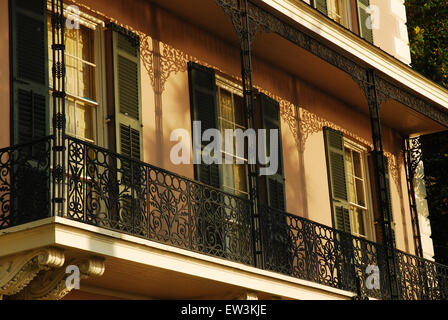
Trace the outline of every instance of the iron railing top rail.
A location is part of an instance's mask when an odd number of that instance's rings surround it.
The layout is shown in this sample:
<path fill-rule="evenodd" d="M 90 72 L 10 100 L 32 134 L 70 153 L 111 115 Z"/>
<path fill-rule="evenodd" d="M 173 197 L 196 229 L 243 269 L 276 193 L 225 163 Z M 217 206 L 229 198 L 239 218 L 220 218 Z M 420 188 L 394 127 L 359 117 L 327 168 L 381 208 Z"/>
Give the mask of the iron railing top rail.
<path fill-rule="evenodd" d="M 27 147 L 32 146 L 39 143 L 53 139 L 53 135 L 47 135 L 49 136 L 42 137 L 29 142 L 17 144 L 15 144 L 11 146 L 3 148 L 0 149 L 0 153 L 3 153 L 14 150 Z"/>
<path fill-rule="evenodd" d="M 159 172 L 173 176 L 177 178 L 203 187 L 229 196 L 230 197 L 246 202 L 250 202 L 250 199 L 239 196 L 225 191 L 219 188 L 214 187 L 201 182 L 173 172 L 153 165 L 140 160 L 135 159 L 130 157 L 91 143 L 68 135 L 66 135 L 67 140 L 71 140 L 77 143 L 83 144 L 87 146 L 97 150 L 114 156 L 118 158 L 124 159 L 135 164 L 150 168 Z"/>
<path fill-rule="evenodd" d="M 323 228 L 338 234 L 344 235 L 347 237 L 375 246 L 383 246 L 383 244 L 359 237 L 347 232 L 339 230 L 327 225 L 317 222 L 301 216 L 284 211 L 273 208 L 266 205 L 262 205 L 262 208 L 266 208 L 272 212 L 273 211 L 284 216 L 300 220 L 309 224 L 311 224 L 317 227 Z"/>
<path fill-rule="evenodd" d="M 430 264 L 434 265 L 434 266 L 447 269 L 448 272 L 448 266 L 422 257 L 419 257 L 410 253 L 405 252 L 399 249 L 395 249 L 396 253 L 398 253 L 406 257 L 407 257 L 418 260 L 419 261 L 423 263 Z"/>

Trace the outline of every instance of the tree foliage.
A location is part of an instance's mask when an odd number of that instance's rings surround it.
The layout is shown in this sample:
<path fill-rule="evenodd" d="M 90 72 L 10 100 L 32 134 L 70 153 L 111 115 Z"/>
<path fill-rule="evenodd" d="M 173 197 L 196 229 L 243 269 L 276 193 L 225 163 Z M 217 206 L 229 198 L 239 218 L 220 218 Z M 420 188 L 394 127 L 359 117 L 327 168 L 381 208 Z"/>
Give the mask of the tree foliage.
<path fill-rule="evenodd" d="M 427 196 L 429 212 L 429 218 L 431 223 L 432 235 L 435 256 L 435 260 L 448 266 L 448 131 L 434 134 L 421 137 L 422 147 L 422 152 L 424 165 Z"/>
<path fill-rule="evenodd" d="M 408 29 L 413 68 L 428 78 L 448 89 L 448 0 L 405 0 L 407 12 Z M 422 146 L 429 213 L 429 218 L 431 222 L 432 236 L 436 261 L 448 265 L 448 131 L 421 137 Z"/>
<path fill-rule="evenodd" d="M 412 67 L 416 70 L 432 80 L 448 88 L 448 0 L 405 0 L 407 12 L 407 21 L 412 61 Z"/>

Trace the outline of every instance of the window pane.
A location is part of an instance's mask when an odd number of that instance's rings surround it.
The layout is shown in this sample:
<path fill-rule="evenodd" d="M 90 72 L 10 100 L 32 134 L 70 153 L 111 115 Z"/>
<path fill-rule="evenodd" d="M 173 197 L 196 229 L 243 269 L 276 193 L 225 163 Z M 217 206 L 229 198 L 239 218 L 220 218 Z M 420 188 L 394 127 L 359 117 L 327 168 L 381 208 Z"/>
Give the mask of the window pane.
<path fill-rule="evenodd" d="M 346 170 L 347 176 L 347 180 L 349 196 L 349 201 L 352 202 L 356 202 L 356 198 L 355 183 L 353 175 L 353 174 L 352 153 L 350 149 L 346 148 L 345 149 Z"/>
<path fill-rule="evenodd" d="M 235 174 L 236 188 L 237 190 L 242 192 L 245 193 L 248 191 L 247 184 L 247 171 L 246 165 L 235 165 Z"/>
<path fill-rule="evenodd" d="M 362 236 L 366 236 L 365 224 L 364 221 L 366 212 L 364 210 L 360 209 L 355 209 L 356 215 L 356 230 L 358 234 Z"/>
<path fill-rule="evenodd" d="M 66 48 L 65 53 L 73 56 L 77 56 L 78 55 L 77 48 L 77 30 L 75 29 L 67 29 L 66 27 L 65 32 L 65 42 Z"/>
<path fill-rule="evenodd" d="M 366 205 L 364 189 L 364 185 L 362 180 L 356 179 L 355 178 L 356 182 L 357 201 L 358 206 L 359 205 L 365 207 Z"/>
<path fill-rule="evenodd" d="M 230 92 L 221 88 L 220 91 L 220 105 L 221 109 L 220 116 L 224 119 L 230 122 L 233 122 L 232 98 L 232 96 Z"/>
<path fill-rule="evenodd" d="M 223 187 L 228 191 L 232 193 L 234 193 L 235 184 L 234 177 L 234 170 L 233 165 L 229 164 L 224 164 L 224 159 L 223 161 L 222 167 L 223 173 Z"/>
<path fill-rule="evenodd" d="M 80 63 L 79 76 L 79 91 L 78 95 L 83 98 L 85 98 L 94 101 L 96 100 L 96 96 L 95 91 L 96 91 L 95 84 L 95 68 L 92 66 L 85 63 Z"/>
<path fill-rule="evenodd" d="M 72 100 L 66 100 L 66 121 L 67 121 L 66 125 L 66 129 L 67 133 L 76 136 L 76 130 L 75 123 L 76 125 L 75 119 L 76 121 L 75 112 L 75 102 Z"/>
<path fill-rule="evenodd" d="M 235 123 L 240 126 L 245 128 L 246 126 L 245 114 L 244 109 L 244 102 L 243 97 L 236 95 L 234 95 L 235 116 Z"/>
<path fill-rule="evenodd" d="M 363 172 L 362 168 L 361 159 L 360 153 L 353 151 L 353 158 L 354 172 L 355 176 L 362 179 L 363 177 Z"/>
<path fill-rule="evenodd" d="M 346 28 L 350 29 L 352 28 L 351 21 L 351 7 L 350 0 L 328 0 L 327 4 L 328 8 L 328 13 L 329 17 L 346 27 Z"/>
<path fill-rule="evenodd" d="M 86 61 L 95 64 L 95 49 L 93 43 L 94 45 L 94 31 L 82 25 L 79 31 L 79 58 L 80 58 L 84 61 Z"/>
<path fill-rule="evenodd" d="M 77 104 L 75 111 L 76 123 L 76 134 L 87 139 L 92 140 L 94 136 L 93 131 L 93 112 L 94 108 L 90 106 L 81 105 Z"/>
<path fill-rule="evenodd" d="M 77 80 L 77 60 L 71 57 L 67 56 L 66 57 L 66 92 L 73 95 L 77 95 Z"/>

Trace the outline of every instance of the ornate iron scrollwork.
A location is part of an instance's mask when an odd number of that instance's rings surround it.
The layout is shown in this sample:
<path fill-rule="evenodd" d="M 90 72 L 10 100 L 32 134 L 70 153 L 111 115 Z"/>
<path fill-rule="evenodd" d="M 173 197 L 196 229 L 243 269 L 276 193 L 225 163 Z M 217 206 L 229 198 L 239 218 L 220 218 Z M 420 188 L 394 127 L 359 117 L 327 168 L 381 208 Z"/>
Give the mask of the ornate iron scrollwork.
<path fill-rule="evenodd" d="M 257 236 L 253 229 L 249 201 L 147 164 L 127 158 L 107 150 L 67 136 L 67 172 L 66 179 L 68 192 L 64 217 L 77 221 L 125 233 L 193 251 L 218 257 L 254 266 L 254 242 Z M 387 265 L 387 252 L 383 245 L 365 240 L 298 216 L 260 205 L 261 250 L 264 263 L 262 269 L 356 293 L 356 299 L 374 298 L 390 299 L 391 295 Z M 8 228 L 43 218 L 42 212 L 49 212 L 50 201 L 51 163 L 52 137 L 29 144 L 0 150 L 0 228 Z M 393 253 L 397 262 L 400 299 L 448 299 L 448 267 L 393 249 Z M 378 267 L 379 286 L 370 286 L 367 270 L 371 266 Z M 19 205 L 24 196 L 27 200 L 25 207 Z"/>
<path fill-rule="evenodd" d="M 68 198 L 66 215 L 70 219 L 103 227 L 190 250 L 212 255 L 247 264 L 253 265 L 252 226 L 248 200 L 221 191 L 150 165 L 139 162 L 73 138 L 68 138 Z"/>
<path fill-rule="evenodd" d="M 418 167 L 422 162 L 422 152 L 420 139 L 418 136 L 417 138 L 407 139 L 406 138 L 404 147 L 405 153 L 405 167 L 410 208 L 414 242 L 416 255 L 423 258 L 423 252 L 420 233 L 420 226 L 419 222 L 417 204 L 415 190 L 415 179 Z"/>
<path fill-rule="evenodd" d="M 314 37 L 307 34 L 292 26 L 266 10 L 249 1 L 248 4 L 248 13 L 251 26 L 251 40 L 258 32 L 273 32 L 315 55 L 350 75 L 368 97 L 369 83 L 366 73 L 367 69 L 348 57 L 334 50 Z M 435 105 L 428 102 L 414 94 L 385 80 L 384 77 L 378 76 L 375 82 L 378 92 L 378 102 L 380 106 L 388 99 L 393 99 L 430 118 L 448 127 L 448 114 Z M 230 16 L 237 32 L 240 37 L 244 31 L 239 21 L 238 0 L 214 0 L 222 8 L 224 12 Z"/>
<path fill-rule="evenodd" d="M 378 95 L 378 101 L 380 106 L 386 101 L 390 99 L 395 100 L 407 106 L 425 116 L 443 125 L 448 127 L 448 113 L 443 111 L 435 105 L 428 102 L 414 94 L 411 93 L 406 90 L 399 87 L 386 80 L 382 76 L 377 76 L 375 80 L 375 85 L 377 89 Z"/>

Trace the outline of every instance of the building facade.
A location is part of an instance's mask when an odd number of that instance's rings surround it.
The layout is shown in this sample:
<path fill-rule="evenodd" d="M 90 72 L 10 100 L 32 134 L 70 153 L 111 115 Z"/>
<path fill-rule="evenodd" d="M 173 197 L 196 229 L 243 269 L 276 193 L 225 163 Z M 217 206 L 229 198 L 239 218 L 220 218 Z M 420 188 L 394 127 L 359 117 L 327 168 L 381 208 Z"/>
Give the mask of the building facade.
<path fill-rule="evenodd" d="M 108 0 L 9 0 L 1 0 L 0 77 L 2 81 L 0 153 L 0 295 L 5 299 L 446 299 L 448 295 L 448 267 L 435 263 L 424 193 L 424 169 L 420 161 L 419 136 L 448 130 L 448 92 L 411 69 L 403 0 Z M 253 149 L 219 144 L 209 163 L 196 161 L 215 141 L 207 130 L 216 128 L 226 142 L 235 141 L 225 130 L 269 132 L 259 161 L 253 162 Z M 72 275 L 80 275 L 80 288 L 66 286 Z M 273 173 L 262 175 L 269 158 L 277 164 Z"/>

